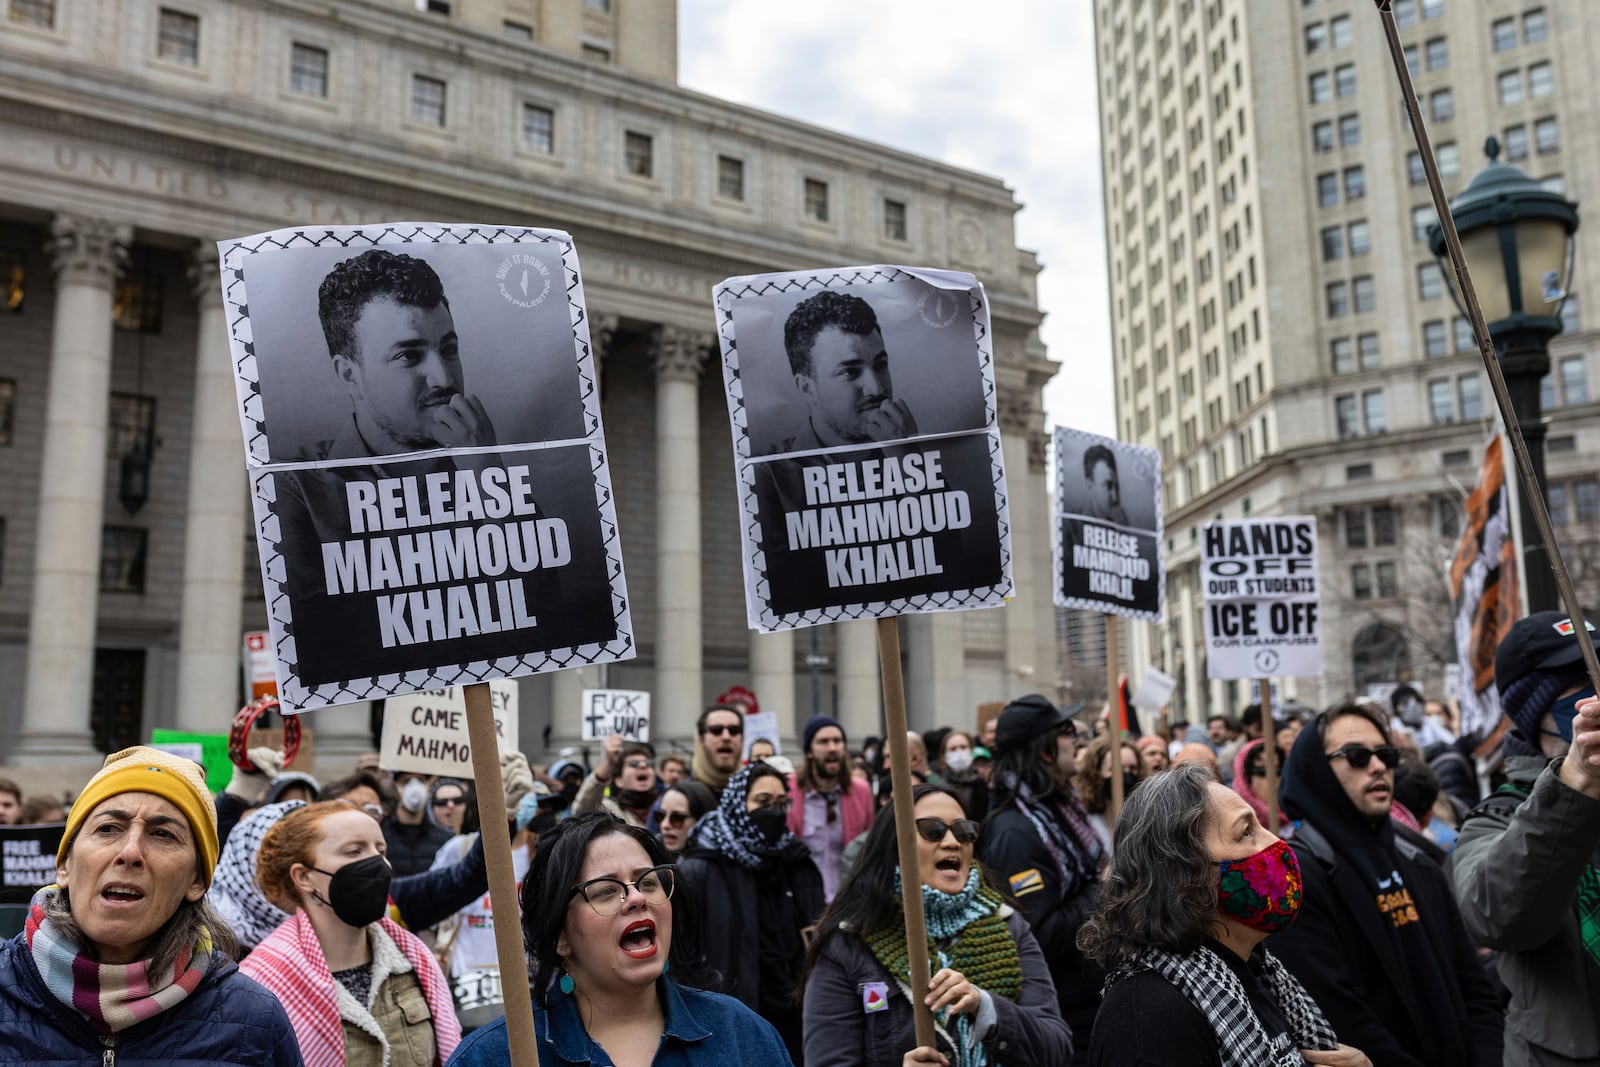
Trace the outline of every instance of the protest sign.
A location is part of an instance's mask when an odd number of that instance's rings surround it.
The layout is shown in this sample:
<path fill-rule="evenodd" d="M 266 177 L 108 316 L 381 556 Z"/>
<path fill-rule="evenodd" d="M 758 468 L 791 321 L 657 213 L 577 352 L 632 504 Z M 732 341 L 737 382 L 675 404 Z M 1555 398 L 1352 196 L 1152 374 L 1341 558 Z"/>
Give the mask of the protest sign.
<path fill-rule="evenodd" d="M 628 658 L 634 650 L 582 285 L 571 237 L 552 230 L 410 223 L 273 232 L 218 243 L 280 699 L 288 712 Z"/>
<path fill-rule="evenodd" d="M 1160 454 L 1155 450 L 1060 426 L 1054 431 L 1056 523 L 1054 547 L 1055 605 L 1103 612 L 1150 622 L 1160 622 L 1165 589 L 1160 498 Z"/>
<path fill-rule="evenodd" d="M 1132 703 L 1138 708 L 1157 713 L 1167 704 L 1176 685 L 1176 679 L 1153 666 L 1147 666 L 1132 696 Z"/>
<path fill-rule="evenodd" d="M 385 770 L 464 778 L 474 778 L 463 687 L 454 687 L 387 698 L 385 702 L 380 748 L 380 767 Z M 518 750 L 518 684 L 510 679 L 489 682 L 495 730 L 502 756 Z"/>
<path fill-rule="evenodd" d="M 152 727 L 149 744 L 165 751 L 172 751 L 171 745 L 197 745 L 201 751 L 199 761 L 206 770 L 207 788 L 215 793 L 224 790 L 231 778 L 234 769 L 228 754 L 229 737 L 227 733 L 203 733 Z"/>
<path fill-rule="evenodd" d="M 782 755 L 782 745 L 779 720 L 776 712 L 757 712 L 745 716 L 743 758 L 748 762 L 751 744 L 758 740 L 765 740 L 771 744 L 775 755 Z"/>
<path fill-rule="evenodd" d="M 244 634 L 242 662 L 247 703 L 264 696 L 277 694 L 276 664 L 270 641 L 270 633 L 266 631 L 249 631 Z"/>
<path fill-rule="evenodd" d="M 1209 678 L 1226 679 L 1317 676 L 1322 673 L 1322 661 L 1316 520 L 1307 516 L 1212 522 L 1203 527 L 1201 574 Z"/>
<path fill-rule="evenodd" d="M 1009 516 L 998 426 L 988 309 L 983 289 L 970 274 L 905 267 L 873 266 L 731 278 L 716 286 L 715 300 L 735 453 L 749 625 L 766 633 L 843 619 L 893 616 L 901 613 L 1001 606 L 1012 588 Z"/>
<path fill-rule="evenodd" d="M 26 905 L 37 890 L 55 881 L 57 869 L 56 857 L 65 828 L 63 824 L 0 826 L 0 904 Z"/>
<path fill-rule="evenodd" d="M 628 740 L 649 741 L 650 693 L 643 691 L 608 689 L 597 690 L 585 689 L 581 694 L 580 741 L 602 741 L 615 732 Z"/>

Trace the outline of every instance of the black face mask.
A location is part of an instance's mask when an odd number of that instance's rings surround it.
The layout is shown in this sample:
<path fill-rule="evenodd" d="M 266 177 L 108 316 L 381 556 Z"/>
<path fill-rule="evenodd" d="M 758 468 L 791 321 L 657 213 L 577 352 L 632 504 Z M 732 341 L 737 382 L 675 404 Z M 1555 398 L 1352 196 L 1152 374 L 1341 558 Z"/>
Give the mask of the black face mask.
<path fill-rule="evenodd" d="M 540 810 L 529 824 L 528 829 L 537 834 L 543 834 L 553 829 L 558 821 L 558 812 Z"/>
<path fill-rule="evenodd" d="M 1124 799 L 1139 785 L 1140 781 L 1134 772 L 1126 771 L 1122 773 L 1123 787 Z"/>
<path fill-rule="evenodd" d="M 315 867 L 311 869 L 330 876 L 329 893 L 327 903 L 341 922 L 353 927 L 364 927 L 380 920 L 387 909 L 392 870 L 383 856 L 375 855 L 347 864 L 332 873 Z"/>
<path fill-rule="evenodd" d="M 776 844 L 783 836 L 787 829 L 787 813 L 769 808 L 750 813 L 750 820 L 767 844 Z"/>

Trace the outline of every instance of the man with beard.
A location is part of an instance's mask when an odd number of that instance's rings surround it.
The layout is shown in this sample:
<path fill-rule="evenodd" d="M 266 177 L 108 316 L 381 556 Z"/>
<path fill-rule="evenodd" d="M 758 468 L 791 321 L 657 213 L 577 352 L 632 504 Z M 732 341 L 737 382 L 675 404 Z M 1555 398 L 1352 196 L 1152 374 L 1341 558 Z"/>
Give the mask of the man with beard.
<path fill-rule="evenodd" d="M 1013 700 L 999 715 L 994 736 L 999 750 L 991 776 L 992 804 L 978 843 L 978 858 L 1003 879 L 1035 935 L 1048 962 L 1063 1017 L 1074 1032 L 1075 1063 L 1086 1063 L 1093 1023 L 1099 1005 L 1104 976 L 1077 948 L 1077 934 L 1099 899 L 1101 872 L 1109 858 L 1069 783 L 1075 770 L 1075 716 L 1082 706 L 1060 709 L 1037 693 Z"/>
<path fill-rule="evenodd" d="M 834 718 L 821 714 L 810 717 L 803 730 L 803 760 L 789 784 L 790 808 L 788 816 L 788 829 L 805 843 L 822 876 L 825 900 L 831 902 L 841 882 L 842 858 L 845 846 L 869 829 L 875 809 L 866 782 L 854 780 L 849 763 L 846 738 L 842 725 Z"/>
<path fill-rule="evenodd" d="M 653 764 L 655 750 L 647 742 L 625 741 L 620 734 L 612 733 L 603 742 L 604 756 L 594 771 L 582 781 L 572 805 L 574 812 L 603 810 L 635 826 L 647 828 L 651 811 L 660 794 Z"/>
<path fill-rule="evenodd" d="M 697 742 L 692 760 L 692 779 L 707 785 L 719 799 L 730 778 L 739 768 L 743 753 L 744 716 L 738 709 L 728 704 L 713 704 L 704 710 L 697 721 Z"/>
<path fill-rule="evenodd" d="M 1397 1067 L 1500 1066 L 1505 1020 L 1475 947 L 1469 939 L 1446 874 L 1416 846 L 1396 835 L 1391 817 L 1393 771 L 1401 757 L 1377 711 L 1347 703 L 1323 713 L 1301 732 L 1283 768 L 1281 802 L 1285 814 L 1300 821 L 1291 842 L 1303 880 L 1303 903 L 1296 922 L 1270 938 L 1267 947 L 1300 980 L 1343 1042 L 1362 1049 L 1373 1063 Z"/>

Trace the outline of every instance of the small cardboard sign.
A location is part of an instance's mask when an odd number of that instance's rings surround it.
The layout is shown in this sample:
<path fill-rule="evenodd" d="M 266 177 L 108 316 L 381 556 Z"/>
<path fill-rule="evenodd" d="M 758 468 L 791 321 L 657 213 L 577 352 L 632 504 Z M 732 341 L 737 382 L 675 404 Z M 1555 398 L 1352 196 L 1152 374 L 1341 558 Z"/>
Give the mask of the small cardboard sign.
<path fill-rule="evenodd" d="M 64 823 L 26 826 L 0 826 L 0 904 L 27 904 L 37 890 L 55 881 L 57 870 L 56 856 L 64 830 Z"/>
<path fill-rule="evenodd" d="M 768 741 L 773 747 L 775 755 L 782 755 L 782 743 L 780 735 L 780 727 L 777 712 L 760 712 L 746 715 L 745 720 L 743 758 L 748 762 L 751 745 L 758 740 Z"/>
<path fill-rule="evenodd" d="M 473 775 L 464 692 L 461 686 L 386 698 L 379 764 L 384 770 L 471 779 Z M 501 679 L 488 682 L 501 755 L 518 750 L 518 685 L 514 680 Z"/>
<path fill-rule="evenodd" d="M 272 649 L 270 632 L 265 631 L 250 631 L 243 634 L 242 658 L 245 687 L 249 702 L 264 696 L 277 694 L 277 661 Z"/>
<path fill-rule="evenodd" d="M 624 739 L 648 742 L 649 736 L 651 701 L 649 692 L 617 689 L 584 689 L 581 694 L 580 739 L 587 742 L 602 741 L 613 733 L 620 734 Z"/>

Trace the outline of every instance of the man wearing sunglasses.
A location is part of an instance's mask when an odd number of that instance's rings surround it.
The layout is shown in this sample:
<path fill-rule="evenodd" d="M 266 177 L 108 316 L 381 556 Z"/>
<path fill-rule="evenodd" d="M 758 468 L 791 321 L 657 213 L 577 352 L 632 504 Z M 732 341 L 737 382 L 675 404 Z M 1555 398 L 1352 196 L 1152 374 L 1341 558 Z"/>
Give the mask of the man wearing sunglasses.
<path fill-rule="evenodd" d="M 1460 829 L 1453 869 L 1456 894 L 1469 934 L 1497 952 L 1496 965 L 1511 995 L 1507 1028 L 1507 1064 L 1600 1064 L 1600 809 L 1600 711 L 1582 661 L 1579 640 L 1600 637 L 1586 620 L 1582 635 L 1563 612 L 1540 612 L 1516 622 L 1496 652 L 1494 678 L 1508 726 L 1503 743 L 1508 784 L 1479 804 Z"/>
<path fill-rule="evenodd" d="M 1362 1049 L 1375 1065 L 1498 1067 L 1502 1061 L 1504 1018 L 1474 944 L 1468 939 L 1447 875 L 1413 843 L 1397 835 L 1390 814 L 1399 755 L 1380 711 L 1373 707 L 1345 703 L 1326 712 L 1301 731 L 1284 765 L 1280 799 L 1283 811 L 1297 822 L 1291 842 L 1303 881 L 1303 901 L 1296 921 L 1267 940 L 1266 946 L 1298 978 L 1322 1010 L 1342 1042 Z"/>
<path fill-rule="evenodd" d="M 730 778 L 739 768 L 743 753 L 744 714 L 731 704 L 711 704 L 697 719 L 697 742 L 692 761 L 692 778 L 707 785 L 719 799 Z"/>

